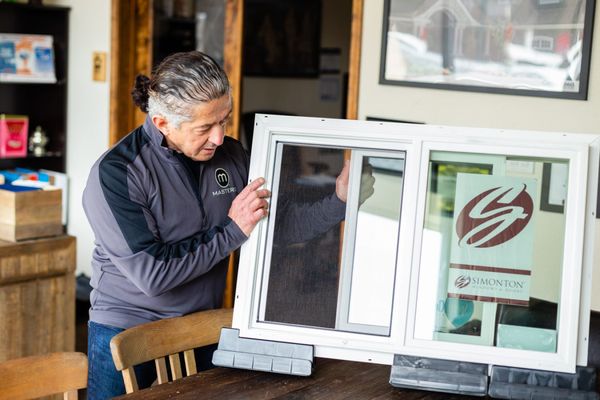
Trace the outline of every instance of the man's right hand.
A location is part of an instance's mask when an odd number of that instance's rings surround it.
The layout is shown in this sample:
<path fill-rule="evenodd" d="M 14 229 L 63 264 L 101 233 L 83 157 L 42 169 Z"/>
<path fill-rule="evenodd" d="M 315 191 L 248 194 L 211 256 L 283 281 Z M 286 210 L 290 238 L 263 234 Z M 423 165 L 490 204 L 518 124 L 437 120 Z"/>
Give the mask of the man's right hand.
<path fill-rule="evenodd" d="M 265 182 L 265 178 L 258 178 L 246 186 L 233 201 L 230 209 L 228 215 L 238 226 L 246 236 L 249 236 L 256 225 L 261 219 L 268 215 L 268 203 L 266 199 L 270 197 L 270 191 L 266 189 L 259 189 Z"/>

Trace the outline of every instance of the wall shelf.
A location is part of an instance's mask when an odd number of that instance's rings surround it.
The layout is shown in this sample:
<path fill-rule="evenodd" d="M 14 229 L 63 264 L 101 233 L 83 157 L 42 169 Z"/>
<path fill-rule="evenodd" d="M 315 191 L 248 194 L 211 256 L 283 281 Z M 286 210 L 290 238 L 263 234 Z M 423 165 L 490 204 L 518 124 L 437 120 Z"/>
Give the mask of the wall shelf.
<path fill-rule="evenodd" d="M 65 172 L 66 164 L 67 98 L 69 11 L 69 7 L 31 5 L 25 4 L 0 2 L 0 32 L 7 33 L 52 35 L 57 83 L 19 82 L 0 82 L 0 113 L 9 114 L 27 115 L 29 119 L 29 135 L 33 132 L 36 126 L 41 126 L 50 139 L 46 148 L 50 155 L 43 157 L 28 157 L 0 159 L 0 169 L 8 169 L 18 167 L 37 169 L 42 168 Z"/>

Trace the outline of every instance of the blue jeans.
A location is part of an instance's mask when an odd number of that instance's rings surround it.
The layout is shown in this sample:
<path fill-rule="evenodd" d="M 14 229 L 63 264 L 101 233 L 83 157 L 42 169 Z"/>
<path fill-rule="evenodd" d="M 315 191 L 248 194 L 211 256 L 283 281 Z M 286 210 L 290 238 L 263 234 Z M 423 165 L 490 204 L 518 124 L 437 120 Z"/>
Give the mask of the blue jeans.
<path fill-rule="evenodd" d="M 87 396 L 87 400 L 104 400 L 125 394 L 125 390 L 122 373 L 116 370 L 110 349 L 110 339 L 125 329 L 123 329 L 88 321 L 88 358 L 89 362 Z M 156 380 L 156 372 L 154 362 L 150 361 L 134 367 L 139 389 L 148 388 Z M 212 363 L 212 354 L 218 345 L 212 345 L 195 349 L 195 358 L 198 371 L 206 370 L 214 367 Z M 170 371 L 168 363 L 166 370 Z"/>
<path fill-rule="evenodd" d="M 110 349 L 110 339 L 125 329 L 118 328 L 89 321 L 88 324 L 88 358 L 89 362 L 87 396 L 87 400 L 102 400 L 109 399 L 126 393 L 122 373 L 116 370 Z M 145 388 L 150 386 L 156 378 L 155 364 L 151 361 L 134 367 L 139 388 Z"/>

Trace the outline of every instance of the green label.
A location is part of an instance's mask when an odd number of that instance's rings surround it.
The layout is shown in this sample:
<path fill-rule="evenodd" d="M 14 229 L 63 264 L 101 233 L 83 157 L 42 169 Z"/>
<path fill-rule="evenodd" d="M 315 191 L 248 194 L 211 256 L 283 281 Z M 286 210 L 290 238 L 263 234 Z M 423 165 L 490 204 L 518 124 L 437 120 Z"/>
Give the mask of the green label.
<path fill-rule="evenodd" d="M 458 174 L 457 179 L 450 263 L 448 281 L 448 297 L 500 303 L 528 305 L 531 272 L 533 257 L 533 229 L 536 180 L 528 178 L 510 177 L 473 174 Z"/>

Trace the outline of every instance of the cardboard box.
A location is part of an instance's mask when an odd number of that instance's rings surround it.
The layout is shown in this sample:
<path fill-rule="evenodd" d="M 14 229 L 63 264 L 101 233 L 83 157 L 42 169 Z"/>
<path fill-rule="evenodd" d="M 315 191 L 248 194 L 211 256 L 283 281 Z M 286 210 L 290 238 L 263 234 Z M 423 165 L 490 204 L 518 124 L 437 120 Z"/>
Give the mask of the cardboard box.
<path fill-rule="evenodd" d="M 61 190 L 41 190 L 18 192 L 14 192 L 0 189 L 0 239 L 13 242 L 21 240 L 59 235 L 63 234 L 63 227 L 61 221 L 61 197 L 62 195 Z"/>
<path fill-rule="evenodd" d="M 28 116 L 9 115 L 1 114 L 0 117 L 0 158 L 17 157 L 25 157 L 27 153 L 28 121 Z"/>

